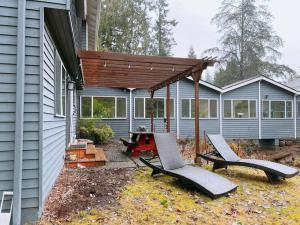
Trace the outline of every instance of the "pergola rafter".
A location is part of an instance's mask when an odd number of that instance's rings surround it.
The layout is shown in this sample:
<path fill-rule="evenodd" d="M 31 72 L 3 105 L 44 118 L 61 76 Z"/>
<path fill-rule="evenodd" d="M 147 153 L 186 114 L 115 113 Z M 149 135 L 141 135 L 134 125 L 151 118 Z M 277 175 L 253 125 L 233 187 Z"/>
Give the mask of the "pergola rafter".
<path fill-rule="evenodd" d="M 154 92 L 162 88 L 166 87 L 167 105 L 166 109 L 167 121 L 166 128 L 167 132 L 170 132 L 170 85 L 178 81 L 187 77 L 192 76 L 195 88 L 195 99 L 198 99 L 195 103 L 195 138 L 196 152 L 199 152 L 199 86 L 199 81 L 201 78 L 202 73 L 208 66 L 212 66 L 217 62 L 215 58 L 205 57 L 201 59 L 179 58 L 173 57 L 151 56 L 134 55 L 108 52 L 81 51 L 79 55 L 81 59 L 83 72 L 86 86 L 104 87 L 127 88 L 140 88 L 149 90 L 152 100 L 154 96 Z M 151 113 L 151 131 L 154 131 L 153 120 L 153 113 Z"/>

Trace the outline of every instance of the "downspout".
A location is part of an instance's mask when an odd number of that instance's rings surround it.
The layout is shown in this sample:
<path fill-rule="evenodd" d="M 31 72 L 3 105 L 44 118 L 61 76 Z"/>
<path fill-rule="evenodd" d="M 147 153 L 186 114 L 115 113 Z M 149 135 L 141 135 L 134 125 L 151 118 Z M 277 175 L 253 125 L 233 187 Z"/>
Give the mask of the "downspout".
<path fill-rule="evenodd" d="M 40 94 L 39 105 L 40 103 L 39 114 L 39 174 L 43 174 L 43 106 L 44 102 L 43 98 L 44 92 L 44 77 L 43 73 L 44 67 L 43 55 L 44 51 L 44 10 L 43 6 L 40 10 Z M 42 211 L 44 202 L 43 195 L 43 177 L 39 175 L 39 213 L 38 211 L 39 218 L 42 214 Z"/>
<path fill-rule="evenodd" d="M 129 131 L 132 132 L 132 114 L 133 110 L 132 97 L 132 91 L 135 89 L 133 88 L 128 88 L 130 92 L 129 99 Z M 131 133 L 130 134 L 131 136 Z"/>
<path fill-rule="evenodd" d="M 297 106 L 296 108 L 297 102 L 297 96 L 295 93 L 294 98 L 294 138 L 297 139 Z"/>
<path fill-rule="evenodd" d="M 13 201 L 13 225 L 21 225 L 21 204 L 22 182 L 23 146 L 24 115 L 24 94 L 25 72 L 25 22 L 26 4 L 26 0 L 18 0 L 18 9 L 17 42 L 17 57 L 16 90 L 16 110 L 15 133 L 15 138 L 14 161 L 14 171 L 13 194 L 14 192 Z"/>
<path fill-rule="evenodd" d="M 181 81 L 177 81 L 176 86 L 176 124 L 177 138 L 181 137 L 180 136 L 180 126 L 179 122 L 180 124 L 179 115 L 180 117 L 179 112 L 179 82 Z"/>
<path fill-rule="evenodd" d="M 223 135 L 223 104 L 222 100 L 223 102 L 222 97 L 223 97 L 221 91 L 220 94 L 220 99 L 219 108 L 220 106 L 219 110 L 219 114 L 220 126 L 220 135 Z"/>
<path fill-rule="evenodd" d="M 259 81 L 258 88 L 259 88 L 259 92 L 258 95 L 259 93 L 258 100 L 258 117 L 259 127 L 258 125 L 259 129 L 259 141 L 262 137 L 261 130 L 261 81 Z"/>

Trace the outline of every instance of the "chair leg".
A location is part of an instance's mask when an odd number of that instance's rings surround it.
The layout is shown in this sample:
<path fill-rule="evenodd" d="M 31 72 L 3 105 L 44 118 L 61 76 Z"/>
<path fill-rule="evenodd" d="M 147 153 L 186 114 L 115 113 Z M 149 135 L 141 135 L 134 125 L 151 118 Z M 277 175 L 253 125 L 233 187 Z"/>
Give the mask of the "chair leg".
<path fill-rule="evenodd" d="M 284 178 L 269 172 L 265 171 L 264 171 L 270 183 L 273 183 L 271 184 L 278 182 L 282 180 L 284 180 Z"/>
<path fill-rule="evenodd" d="M 217 162 L 214 162 L 213 167 L 213 169 L 211 170 L 215 171 L 217 169 L 223 168 L 227 169 L 227 165 L 222 164 Z"/>
<path fill-rule="evenodd" d="M 151 176 L 154 176 L 161 173 L 157 170 L 153 169 L 152 174 L 151 172 Z"/>

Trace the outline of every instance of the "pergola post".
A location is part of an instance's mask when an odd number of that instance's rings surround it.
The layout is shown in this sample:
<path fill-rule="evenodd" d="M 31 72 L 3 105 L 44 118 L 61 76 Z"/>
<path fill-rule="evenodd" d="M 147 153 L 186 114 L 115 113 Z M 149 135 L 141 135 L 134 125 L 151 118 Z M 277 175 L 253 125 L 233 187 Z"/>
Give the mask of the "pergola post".
<path fill-rule="evenodd" d="M 195 100 L 194 108 L 195 116 L 195 144 L 196 156 L 197 158 L 197 154 L 200 153 L 200 133 L 199 116 L 199 82 L 201 78 L 202 70 L 192 71 L 192 77 L 194 81 Z"/>
<path fill-rule="evenodd" d="M 166 101 L 166 130 L 169 134 L 170 130 L 170 84 L 168 83 L 166 87 L 166 98 L 167 96 Z"/>
<path fill-rule="evenodd" d="M 151 102 L 151 110 L 150 115 L 151 127 L 151 131 L 153 134 L 154 130 L 154 114 L 153 109 L 154 107 L 153 102 L 154 98 L 153 100 L 154 95 L 154 91 L 152 91 L 150 92 Z"/>

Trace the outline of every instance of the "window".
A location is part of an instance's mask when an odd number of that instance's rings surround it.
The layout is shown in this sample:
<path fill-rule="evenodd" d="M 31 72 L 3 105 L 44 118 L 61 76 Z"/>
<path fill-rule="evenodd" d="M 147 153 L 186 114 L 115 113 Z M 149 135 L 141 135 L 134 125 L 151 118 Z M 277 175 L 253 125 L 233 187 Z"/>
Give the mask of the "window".
<path fill-rule="evenodd" d="M 199 106 L 199 117 L 204 119 L 208 119 L 217 118 L 218 114 L 217 105 L 217 100 L 215 99 L 200 99 Z M 186 118 L 190 119 L 195 117 L 195 100 L 193 99 L 182 99 L 182 109 L 181 114 L 182 112 L 182 118 Z"/>
<path fill-rule="evenodd" d="M 92 118 L 111 119 L 126 118 L 126 98 L 122 97 L 112 97 L 92 96 L 81 96 L 81 107 L 80 105 L 81 118 Z"/>
<path fill-rule="evenodd" d="M 224 118 L 230 118 L 232 117 L 231 112 L 231 100 L 224 100 Z"/>
<path fill-rule="evenodd" d="M 293 110 L 292 101 L 271 100 L 269 101 L 265 100 L 262 102 L 263 106 L 263 118 L 282 119 L 288 118 L 292 118 L 293 116 Z"/>
<path fill-rule="evenodd" d="M 182 117 L 185 118 L 190 118 L 190 99 L 182 99 Z"/>
<path fill-rule="evenodd" d="M 256 100 L 224 100 L 224 118 L 256 118 Z"/>
<path fill-rule="evenodd" d="M 55 57 L 55 112 L 56 116 L 65 116 L 66 114 L 66 94 L 67 86 L 66 88 L 67 82 L 67 72 L 63 65 L 59 56 L 58 52 L 56 50 Z"/>
<path fill-rule="evenodd" d="M 135 98 L 135 118 L 151 118 L 151 110 L 153 105 L 153 117 L 156 118 L 165 118 L 166 116 L 166 99 L 164 98 L 153 98 L 153 100 L 150 99 L 152 98 Z M 173 118 L 174 116 L 174 99 L 170 99 L 170 117 Z"/>
<path fill-rule="evenodd" d="M 298 116 L 300 119 L 300 101 L 297 102 L 298 108 L 297 106 L 298 110 Z"/>

